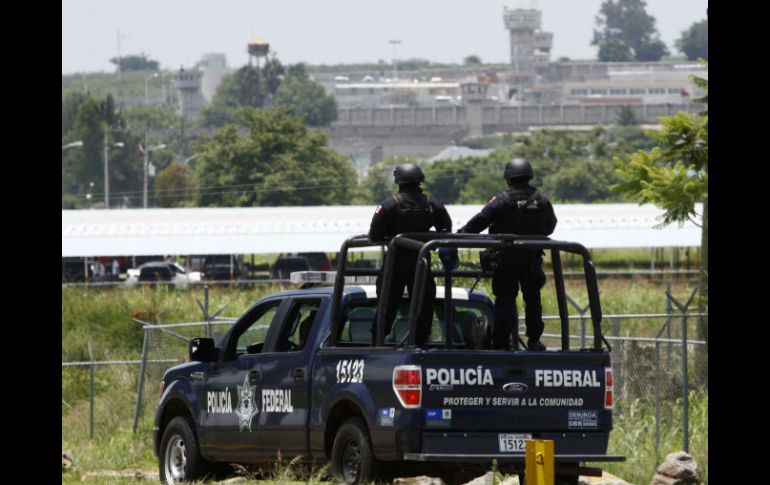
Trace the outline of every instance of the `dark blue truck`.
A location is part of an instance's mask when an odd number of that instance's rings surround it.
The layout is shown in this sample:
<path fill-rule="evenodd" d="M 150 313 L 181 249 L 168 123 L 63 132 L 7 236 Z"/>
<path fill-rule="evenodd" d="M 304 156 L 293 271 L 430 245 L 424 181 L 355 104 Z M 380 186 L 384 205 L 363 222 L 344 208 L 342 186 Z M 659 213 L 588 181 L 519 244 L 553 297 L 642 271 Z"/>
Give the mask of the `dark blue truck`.
<path fill-rule="evenodd" d="M 441 247 L 539 249 L 550 251 L 562 331 L 561 347 L 539 352 L 519 350 L 518 332 L 513 336 L 514 351 L 489 350 L 489 328 L 493 323 L 493 302 L 486 293 L 473 290 L 480 277 L 491 276 L 480 270 L 433 270 L 432 275 L 445 281 L 437 291 L 432 337 L 425 349 L 415 347 L 415 323 L 423 301 L 403 295 L 399 315 L 387 336 L 381 310 L 392 295 L 377 297 L 374 286 L 346 283 L 346 279 L 378 275 L 381 270 L 351 267 L 347 260 L 348 248 L 371 246 L 364 235 L 350 238 L 342 246 L 333 287 L 318 285 L 278 293 L 259 300 L 238 319 L 218 343 L 201 337 L 190 341 L 190 362 L 167 370 L 155 419 L 154 440 L 162 482 L 171 484 L 200 479 L 229 463 L 257 464 L 275 462 L 277 455 L 310 463 L 330 462 L 334 477 L 346 483 L 361 483 L 402 474 L 427 473 L 453 484 L 482 473 L 495 459 L 503 472 L 523 474 L 525 443 L 528 439 L 554 439 L 557 483 L 577 483 L 578 474 L 599 474 L 601 470 L 584 466 L 584 462 L 619 461 L 625 457 L 606 455 L 612 420 L 612 375 L 608 345 L 601 333 L 601 313 L 594 265 L 587 250 L 579 244 L 528 236 L 423 233 L 398 235 L 388 243 L 388 252 L 402 248 L 419 249 L 414 294 L 419 296 L 429 274 L 429 252 Z M 590 348 L 570 349 L 568 316 L 561 261 L 562 251 L 582 255 L 594 331 Z M 476 278 L 471 289 L 453 288 L 453 278 Z M 383 288 L 387 288 L 394 258 L 386 258 Z"/>

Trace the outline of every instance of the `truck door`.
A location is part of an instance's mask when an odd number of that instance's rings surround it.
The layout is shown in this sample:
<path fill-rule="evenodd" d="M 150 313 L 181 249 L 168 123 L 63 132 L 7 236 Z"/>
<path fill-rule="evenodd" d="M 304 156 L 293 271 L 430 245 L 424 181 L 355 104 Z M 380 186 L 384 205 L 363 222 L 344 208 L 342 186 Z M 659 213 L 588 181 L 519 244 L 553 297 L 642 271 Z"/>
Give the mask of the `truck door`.
<path fill-rule="evenodd" d="M 204 412 L 203 431 L 200 445 L 206 454 L 221 460 L 235 460 L 250 461 L 258 455 L 259 431 L 258 419 L 260 408 L 262 369 L 266 357 L 262 352 L 270 328 L 279 321 L 286 302 L 280 299 L 273 299 L 256 306 L 238 321 L 225 341 L 222 361 L 213 363 L 203 385 L 205 391 L 201 395 L 201 408 Z"/>
<path fill-rule="evenodd" d="M 314 346 L 308 342 L 313 342 L 324 315 L 328 310 L 328 298 L 293 298 L 283 316 L 278 334 L 274 337 L 271 333 L 269 341 L 273 349 L 263 356 L 262 367 L 261 412 L 259 416 L 261 453 L 274 455 L 279 448 L 283 456 L 290 459 L 298 455 L 306 456 L 308 449 L 308 416 L 311 370 L 309 365 Z"/>

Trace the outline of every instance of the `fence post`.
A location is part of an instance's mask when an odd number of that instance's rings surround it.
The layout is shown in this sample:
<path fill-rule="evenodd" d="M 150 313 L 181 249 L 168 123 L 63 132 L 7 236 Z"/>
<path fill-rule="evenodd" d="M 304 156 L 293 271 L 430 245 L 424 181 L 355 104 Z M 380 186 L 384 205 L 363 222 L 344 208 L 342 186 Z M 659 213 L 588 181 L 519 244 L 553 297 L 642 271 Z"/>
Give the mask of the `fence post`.
<path fill-rule="evenodd" d="M 686 315 L 689 307 L 698 289 L 696 286 L 692 292 L 686 303 L 682 305 L 668 291 L 667 296 L 682 314 L 681 326 L 682 334 L 682 360 L 683 382 L 683 447 L 685 452 L 689 453 L 689 422 L 688 418 L 689 410 L 689 394 L 688 371 L 687 324 L 687 319 Z"/>
<path fill-rule="evenodd" d="M 209 312 L 209 289 L 208 285 L 204 285 L 204 317 L 206 321 L 206 337 L 209 338 L 211 337 L 211 322 Z"/>
<path fill-rule="evenodd" d="M 133 425 L 133 432 L 136 433 L 139 418 L 141 410 L 141 405 L 146 363 L 147 359 L 148 337 L 148 331 L 145 327 L 144 332 L 141 361 L 138 384 L 136 405 L 135 409 Z"/>
<path fill-rule="evenodd" d="M 665 324 L 667 328 L 667 338 L 670 340 L 672 339 L 671 329 L 672 323 L 671 315 L 673 311 L 670 299 L 666 297 L 666 313 L 667 315 Z M 671 341 L 667 342 L 667 366 L 671 367 L 672 357 L 673 345 Z M 666 291 L 666 295 L 671 294 L 671 284 L 667 283 Z"/>
<path fill-rule="evenodd" d="M 617 367 L 618 372 L 615 373 L 616 405 L 618 414 L 622 414 L 622 404 L 624 396 L 624 375 L 623 360 L 621 356 L 620 350 L 622 346 L 619 339 L 620 335 L 620 318 L 613 318 L 613 335 L 617 340 L 618 344 L 613 346 L 613 351 L 615 354 L 612 358 L 612 362 L 614 362 Z"/>
<path fill-rule="evenodd" d="M 89 422 L 90 438 L 93 439 L 94 435 L 94 361 L 91 342 L 89 340 L 88 344 L 88 348 L 90 364 L 89 366 L 90 376 L 89 394 L 90 408 L 90 417 Z"/>
<path fill-rule="evenodd" d="M 583 307 L 580 307 L 576 301 L 571 297 L 567 294 L 565 294 L 567 299 L 575 308 L 578 311 L 580 320 L 580 347 L 581 349 L 585 348 L 585 335 L 586 331 L 585 324 L 585 313 L 590 307 L 590 303 Z"/>

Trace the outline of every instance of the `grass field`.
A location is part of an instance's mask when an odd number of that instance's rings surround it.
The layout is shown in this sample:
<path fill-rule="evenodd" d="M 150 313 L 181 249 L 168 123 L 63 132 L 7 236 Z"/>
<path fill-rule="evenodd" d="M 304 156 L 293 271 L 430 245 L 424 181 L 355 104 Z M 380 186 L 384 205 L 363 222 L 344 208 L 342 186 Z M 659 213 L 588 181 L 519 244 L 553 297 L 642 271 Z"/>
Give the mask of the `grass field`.
<path fill-rule="evenodd" d="M 136 435 L 131 430 L 136 396 L 138 365 L 120 365 L 95 369 L 95 437 L 89 439 L 88 369 L 67 367 L 62 369 L 62 450 L 70 453 L 74 460 L 74 467 L 62 475 L 62 483 L 79 483 L 85 474 L 96 470 L 133 468 L 157 471 L 157 460 L 152 452 L 152 417 L 157 400 L 159 380 L 167 364 L 148 365 L 141 420 Z M 203 300 L 203 292 L 200 288 L 183 291 L 165 288 L 108 288 L 98 289 L 62 286 L 62 362 L 88 360 L 87 343 L 92 342 L 95 360 L 138 359 L 141 353 L 143 331 L 131 318 L 162 323 L 202 320 L 196 300 Z M 681 449 L 681 405 L 672 399 L 665 404 L 670 407 L 661 435 L 660 457 L 655 456 L 654 409 L 646 399 L 624 402 L 621 413 L 616 412 L 609 453 L 628 455 L 629 461 L 605 466 L 608 471 L 639 485 L 648 483 L 657 465 L 667 453 Z M 600 287 L 604 314 L 621 313 L 661 313 L 665 311 L 665 286 L 645 279 L 601 280 Z M 707 482 L 708 458 L 708 398 L 703 391 L 692 391 L 690 408 L 690 450 L 697 460 Z M 261 296 L 277 291 L 278 287 L 259 287 L 245 290 L 219 286 L 210 288 L 210 309 L 228 303 L 224 316 L 238 316 Z M 637 319 L 620 324 L 621 335 L 638 336 L 653 336 L 660 326 L 662 320 Z M 568 280 L 567 291 L 581 306 L 587 303 L 585 291 L 578 280 Z M 672 292 L 678 299 L 687 299 L 693 284 L 681 279 L 672 282 Z M 544 315 L 557 315 L 554 291 L 543 290 Z M 295 477 L 290 467 L 279 467 L 272 476 L 280 483 Z M 88 483 L 136 483 L 134 479 L 109 478 L 93 480 Z M 558 330 L 558 322 L 547 322 L 546 332 Z M 609 335 L 612 331 L 612 324 L 607 322 L 603 331 Z M 321 476 L 317 474 L 304 479 L 317 482 Z M 695 321 L 689 324 L 694 337 Z M 573 322 L 572 331 L 577 332 L 577 323 Z"/>

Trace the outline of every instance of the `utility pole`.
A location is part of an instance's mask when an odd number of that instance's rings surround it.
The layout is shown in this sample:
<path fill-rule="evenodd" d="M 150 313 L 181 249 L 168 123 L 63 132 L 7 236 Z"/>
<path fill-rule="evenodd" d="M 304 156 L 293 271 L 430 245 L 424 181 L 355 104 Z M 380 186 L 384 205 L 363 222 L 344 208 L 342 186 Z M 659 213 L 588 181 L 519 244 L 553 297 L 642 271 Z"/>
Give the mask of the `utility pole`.
<path fill-rule="evenodd" d="M 109 209 L 109 148 L 110 148 L 108 136 L 110 131 L 122 131 L 121 129 L 111 128 L 105 121 L 104 134 L 104 196 L 105 208 Z M 117 142 L 112 145 L 112 147 L 122 147 L 124 146 L 123 142 Z"/>
<path fill-rule="evenodd" d="M 109 210 L 109 187 L 108 154 L 108 140 L 109 126 L 105 122 L 104 139 L 104 194 L 105 208 Z"/>
<path fill-rule="evenodd" d="M 396 50 L 396 46 L 401 44 L 401 40 L 389 40 L 389 44 L 393 45 L 394 55 L 393 59 L 394 69 L 394 82 L 397 78 L 397 69 Z"/>
<path fill-rule="evenodd" d="M 143 207 L 145 210 L 148 206 L 148 175 L 149 153 L 149 148 L 147 134 L 147 130 L 145 130 L 144 145 L 143 144 L 144 160 L 144 172 L 143 195 Z"/>

